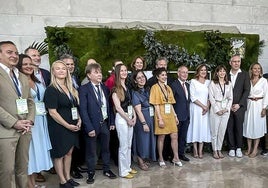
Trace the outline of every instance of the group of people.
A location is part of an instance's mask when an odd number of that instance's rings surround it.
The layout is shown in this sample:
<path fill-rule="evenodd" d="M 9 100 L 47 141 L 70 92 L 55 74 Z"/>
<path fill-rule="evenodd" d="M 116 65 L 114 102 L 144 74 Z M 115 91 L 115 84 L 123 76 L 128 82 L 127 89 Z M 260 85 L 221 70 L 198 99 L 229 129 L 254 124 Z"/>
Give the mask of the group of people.
<path fill-rule="evenodd" d="M 143 58 L 139 56 L 135 58 L 131 64 L 132 73 L 128 73 L 127 66 L 120 60 L 114 61 L 113 70 L 109 78 L 103 84 L 102 67 L 95 60 L 90 59 L 85 69 L 86 77 L 81 85 L 74 73 L 75 64 L 72 56 L 65 54 L 58 60 L 52 63 L 50 72 L 40 68 L 40 55 L 37 49 L 27 48 L 24 54 L 19 55 L 15 44 L 10 41 L 0 41 L 0 48 L 0 160 L 0 187 L 27 187 L 31 188 L 38 187 L 35 182 L 36 174 L 54 167 L 60 179 L 59 187 L 66 188 L 79 186 L 78 182 L 71 178 L 71 172 L 79 167 L 78 161 L 86 162 L 88 178 L 86 183 L 91 184 L 95 182 L 95 165 L 100 157 L 103 163 L 103 175 L 111 179 L 118 177 L 110 170 L 110 158 L 113 158 L 118 166 L 120 177 L 131 179 L 138 173 L 131 165 L 132 157 L 137 159 L 138 166 L 141 170 L 148 171 L 151 161 L 158 161 L 160 168 L 165 168 L 167 158 L 176 166 L 182 167 L 182 162 L 191 160 L 185 155 L 185 148 L 187 143 L 193 143 L 193 158 L 203 158 L 203 142 L 212 143 L 213 159 L 225 158 L 221 150 L 226 133 L 229 149 L 229 156 L 242 157 L 243 136 L 247 138 L 248 149 L 244 154 L 253 157 L 257 156 L 260 139 L 266 132 L 266 113 L 268 102 L 268 87 L 267 80 L 263 78 L 262 66 L 258 63 L 252 63 L 248 73 L 240 69 L 241 59 L 239 55 L 233 56 L 230 60 L 231 69 L 229 73 L 224 65 L 220 65 L 215 69 L 211 82 L 208 78 L 208 71 L 206 65 L 202 64 L 198 66 L 193 78 L 188 83 L 188 68 L 183 65 L 178 68 L 176 80 L 169 76 L 167 69 L 167 59 L 163 57 L 157 59 L 153 75 L 148 81 L 144 71 L 146 64 Z M 79 159 L 75 154 L 80 152 L 86 159 Z"/>

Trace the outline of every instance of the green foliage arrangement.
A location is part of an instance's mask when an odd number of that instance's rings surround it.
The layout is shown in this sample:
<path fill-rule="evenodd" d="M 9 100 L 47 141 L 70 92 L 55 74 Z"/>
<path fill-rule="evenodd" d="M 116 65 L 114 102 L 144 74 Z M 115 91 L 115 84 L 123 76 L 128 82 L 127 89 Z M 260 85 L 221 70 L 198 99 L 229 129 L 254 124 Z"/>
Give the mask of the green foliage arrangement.
<path fill-rule="evenodd" d="M 153 69 L 155 64 L 156 59 L 160 57 L 165 57 L 169 60 L 167 61 L 174 63 L 177 67 L 181 65 L 185 65 L 188 67 L 192 68 L 197 66 L 198 65 L 206 62 L 206 60 L 200 57 L 200 55 L 193 53 L 191 56 L 186 49 L 177 45 L 169 44 L 164 44 L 160 41 L 157 41 L 154 36 L 154 32 L 152 31 L 147 31 L 147 32 L 143 40 L 143 43 L 145 47 L 146 51 L 145 58 L 147 62 L 150 69 Z"/>
<path fill-rule="evenodd" d="M 246 46 L 245 57 L 242 61 L 242 68 L 247 70 L 252 62 L 257 62 L 259 54 L 263 45 L 263 41 L 259 42 L 259 36 L 255 34 L 235 34 L 221 33 L 218 31 L 196 32 L 174 31 L 151 31 L 128 29 L 91 28 L 56 27 L 46 27 L 47 39 L 49 50 L 49 57 L 51 63 L 57 59 L 63 53 L 68 53 L 78 58 L 77 63 L 79 70 L 80 79 L 84 77 L 84 71 L 86 63 L 89 58 L 93 58 L 102 65 L 103 74 L 105 78 L 109 75 L 108 71 L 112 69 L 112 64 L 115 59 L 121 59 L 129 68 L 134 57 L 140 55 L 144 56 L 148 65 L 148 70 L 154 69 L 156 57 L 163 56 L 168 58 L 170 62 L 168 66 L 168 70 L 176 70 L 179 65 L 183 64 L 189 67 L 193 71 L 197 65 L 204 62 L 212 69 L 220 64 L 224 64 L 228 66 L 230 55 L 230 38 L 241 37 L 245 38 Z"/>

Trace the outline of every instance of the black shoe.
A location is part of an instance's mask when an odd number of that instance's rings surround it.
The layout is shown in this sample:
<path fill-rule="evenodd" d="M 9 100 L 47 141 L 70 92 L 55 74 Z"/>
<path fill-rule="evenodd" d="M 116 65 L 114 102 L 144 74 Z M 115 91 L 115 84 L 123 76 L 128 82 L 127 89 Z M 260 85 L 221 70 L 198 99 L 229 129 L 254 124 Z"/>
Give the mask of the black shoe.
<path fill-rule="evenodd" d="M 179 155 L 179 159 L 184 161 L 188 161 L 187 162 L 191 160 L 184 155 Z"/>
<path fill-rule="evenodd" d="M 69 179 L 67 182 L 73 186 L 79 186 L 80 184 L 72 179 Z"/>
<path fill-rule="evenodd" d="M 261 153 L 261 155 L 267 156 L 268 155 L 268 151 L 267 150 L 263 150 Z"/>
<path fill-rule="evenodd" d="M 88 168 L 86 167 L 78 166 L 77 168 L 80 173 L 84 173 L 88 171 Z"/>
<path fill-rule="evenodd" d="M 70 175 L 75 179 L 82 179 L 83 177 L 83 176 L 78 170 L 75 170 L 71 171 Z"/>
<path fill-rule="evenodd" d="M 86 182 L 88 184 L 93 184 L 94 183 L 95 173 L 96 172 L 89 172 L 88 174 L 88 178 Z"/>
<path fill-rule="evenodd" d="M 107 178 L 114 179 L 118 177 L 110 170 L 106 171 L 105 172 L 104 170 L 103 175 L 109 177 Z"/>
<path fill-rule="evenodd" d="M 63 184 L 60 183 L 59 185 L 59 188 L 75 188 L 68 182 L 67 182 Z"/>

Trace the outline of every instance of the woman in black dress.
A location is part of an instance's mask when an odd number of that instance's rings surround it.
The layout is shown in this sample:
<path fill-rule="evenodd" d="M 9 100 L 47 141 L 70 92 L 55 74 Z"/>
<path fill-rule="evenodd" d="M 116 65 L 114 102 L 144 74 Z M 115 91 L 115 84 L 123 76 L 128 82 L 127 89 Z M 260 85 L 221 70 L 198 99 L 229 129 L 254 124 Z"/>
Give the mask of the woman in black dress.
<path fill-rule="evenodd" d="M 46 90 L 44 98 L 45 105 L 48 110 L 48 128 L 52 146 L 51 155 L 53 159 L 55 169 L 60 179 L 60 187 L 69 188 L 69 187 L 78 186 L 79 184 L 70 178 L 70 168 L 72 157 L 72 152 L 75 147 L 79 147 L 78 136 L 78 132 L 81 126 L 81 120 L 78 111 L 78 93 L 72 85 L 72 81 L 67 67 L 63 61 L 56 61 L 52 64 L 51 71 L 51 83 Z"/>

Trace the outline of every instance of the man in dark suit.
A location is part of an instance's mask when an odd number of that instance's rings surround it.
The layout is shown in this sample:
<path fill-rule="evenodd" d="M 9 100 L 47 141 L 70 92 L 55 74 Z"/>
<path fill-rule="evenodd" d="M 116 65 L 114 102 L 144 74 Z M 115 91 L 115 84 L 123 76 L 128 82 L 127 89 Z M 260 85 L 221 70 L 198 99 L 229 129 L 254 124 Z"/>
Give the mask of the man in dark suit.
<path fill-rule="evenodd" d="M 229 156 L 233 157 L 237 156 L 237 157 L 241 158 L 243 155 L 241 150 L 243 142 L 243 127 L 244 117 L 247 106 L 247 100 L 250 90 L 250 80 L 249 75 L 247 72 L 243 71 L 240 69 L 241 62 L 241 58 L 239 55 L 235 55 L 230 59 L 229 63 L 231 66 L 231 68 L 229 76 L 229 80 L 231 81 L 233 88 L 233 102 L 230 115 L 227 126 L 227 134 L 229 149 Z"/>
<path fill-rule="evenodd" d="M 167 58 L 163 57 L 161 57 L 157 59 L 156 62 L 155 68 L 158 69 L 156 68 L 160 68 L 164 67 L 166 70 L 167 68 L 168 61 Z M 147 85 L 150 89 L 154 84 L 156 84 L 158 81 L 155 75 L 154 75 L 150 78 L 149 78 L 146 84 L 146 87 Z M 171 86 L 171 85 L 174 80 L 172 77 L 168 76 L 167 78 L 167 82 L 166 84 L 170 86 Z"/>
<path fill-rule="evenodd" d="M 10 41 L 1 41 L 0 44 L 0 168 L 0 188 L 12 188 L 16 187 L 21 188 L 27 188 L 28 166 L 29 146 L 31 138 L 31 134 L 30 131 L 34 121 L 35 115 L 35 105 L 31 95 L 28 79 L 24 74 L 20 73 L 16 67 L 19 58 L 17 49 L 14 43 Z"/>
<path fill-rule="evenodd" d="M 101 83 L 102 81 L 102 77 L 101 66 L 97 63 L 95 64 L 91 64 L 87 66 L 86 71 L 88 77 L 90 82 L 84 85 L 79 88 L 80 108 L 80 113 L 84 127 L 86 135 L 86 158 L 88 169 L 88 176 L 87 183 L 90 184 L 94 183 L 95 174 L 96 150 L 98 141 L 100 142 L 102 161 L 103 159 L 103 175 L 108 177 L 113 180 L 116 176 L 110 169 L 109 162 L 110 164 L 110 153 L 109 149 L 110 131 L 115 129 L 114 116 L 109 99 L 109 89 Z"/>
<path fill-rule="evenodd" d="M 173 106 L 176 113 L 179 121 L 178 130 L 178 151 L 180 160 L 186 161 L 190 161 L 190 159 L 185 156 L 185 153 L 186 139 L 189 123 L 190 117 L 189 108 L 190 100 L 189 83 L 186 82 L 188 78 L 188 68 L 185 66 L 180 66 L 177 71 L 178 79 L 173 82 L 171 86 L 176 102 Z"/>
<path fill-rule="evenodd" d="M 31 57 L 33 63 L 34 63 L 36 67 L 34 71 L 35 73 L 35 75 L 43 85 L 47 87 L 50 84 L 51 76 L 49 71 L 45 69 L 43 69 L 39 67 L 41 63 L 41 58 L 40 54 L 38 50 L 32 47 L 27 47 L 29 48 L 25 49 L 24 53 Z"/>

